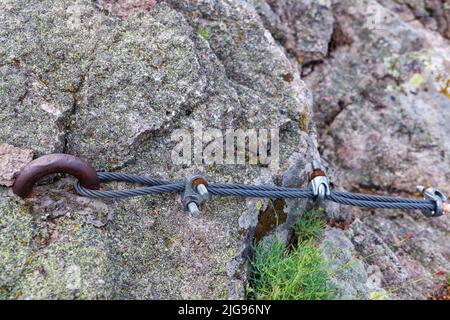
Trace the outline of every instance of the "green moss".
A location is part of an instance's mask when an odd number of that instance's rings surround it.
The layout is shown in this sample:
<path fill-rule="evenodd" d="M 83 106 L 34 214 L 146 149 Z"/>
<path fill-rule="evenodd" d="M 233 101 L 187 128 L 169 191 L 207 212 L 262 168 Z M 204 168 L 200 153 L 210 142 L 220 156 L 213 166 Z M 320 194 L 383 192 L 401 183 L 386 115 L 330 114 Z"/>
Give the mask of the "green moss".
<path fill-rule="evenodd" d="M 260 243 L 255 246 L 255 253 L 251 263 L 251 285 L 249 297 L 253 299 L 286 300 L 309 300 L 332 299 L 334 295 L 333 291 L 327 284 L 329 277 L 324 260 L 315 242 L 321 235 L 325 225 L 320 211 L 309 211 L 299 218 L 294 228 L 297 241 L 294 245 L 286 246 L 276 237 L 267 245 Z"/>
<path fill-rule="evenodd" d="M 209 31 L 204 27 L 203 26 L 199 26 L 197 29 L 198 34 L 203 38 L 206 40 L 208 40 L 210 37 Z"/>

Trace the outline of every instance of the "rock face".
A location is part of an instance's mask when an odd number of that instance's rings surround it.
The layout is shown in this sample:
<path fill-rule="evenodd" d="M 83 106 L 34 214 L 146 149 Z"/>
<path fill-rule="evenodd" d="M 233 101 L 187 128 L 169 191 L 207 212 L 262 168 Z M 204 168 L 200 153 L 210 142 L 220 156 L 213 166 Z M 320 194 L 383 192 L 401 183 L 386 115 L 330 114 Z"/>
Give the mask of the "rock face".
<path fill-rule="evenodd" d="M 450 65 L 448 60 L 450 49 L 448 41 L 423 27 L 402 21 L 395 13 L 375 2 L 369 2 L 373 12 L 377 12 L 382 19 L 374 20 L 373 26 L 361 27 L 368 17 L 364 7 L 347 5 L 336 6 L 336 19 L 342 31 L 352 42 L 335 49 L 330 58 L 315 69 L 305 80 L 311 88 L 315 88 L 316 106 L 316 121 L 321 132 L 320 136 L 321 152 L 324 157 L 338 167 L 340 186 L 346 189 L 412 195 L 417 184 L 438 186 L 447 194 L 450 190 L 450 150 L 447 142 L 449 135 L 450 103 L 448 87 Z M 435 274 L 450 270 L 448 241 L 449 219 L 445 217 L 431 221 L 420 216 L 419 212 L 402 212 L 375 210 L 373 215 L 358 209 L 355 213 L 362 221 L 352 227 L 359 236 L 352 239 L 362 256 L 367 256 L 374 252 L 383 252 L 367 259 L 368 266 L 381 266 L 383 287 L 393 290 L 392 296 L 400 298 L 427 298 L 441 286 L 445 285 L 446 278 Z M 412 235 L 411 239 L 403 243 L 408 234 Z"/>
<path fill-rule="evenodd" d="M 21 149 L 5 143 L 0 144 L 0 185 L 11 187 L 13 185 L 15 176 L 26 164 L 32 160 L 33 156 L 33 151 L 29 149 Z"/>
<path fill-rule="evenodd" d="M 143 12 L 151 10 L 156 4 L 156 0 L 93 0 L 93 2 L 100 10 L 104 10 L 110 14 L 123 18 L 127 18 L 131 14 L 138 11 Z"/>
<path fill-rule="evenodd" d="M 328 45 L 331 39 L 334 19 L 332 14 L 330 2 L 324 1 L 312 1 L 308 0 L 304 1 L 286 0 L 278 1 L 272 0 L 266 1 L 255 1 L 255 5 L 263 20 L 266 26 L 280 43 L 285 47 L 287 51 L 293 55 L 298 63 L 305 65 L 323 60 L 327 56 L 328 50 Z"/>
<path fill-rule="evenodd" d="M 52 152 L 64 152 L 88 158 L 98 169 L 115 170 L 176 180 L 193 173 L 203 173 L 213 181 L 255 183 L 283 183 L 282 173 L 295 161 L 313 157 L 313 138 L 307 133 L 312 123 L 312 99 L 298 72 L 266 29 L 253 7 L 240 1 L 222 2 L 211 1 L 158 3 L 144 1 L 130 7 L 104 1 L 1 1 L 0 56 L 1 141 L 20 147 L 32 149 L 37 156 Z M 246 256 L 258 215 L 254 201 L 242 199 L 211 199 L 199 220 L 184 213 L 177 195 L 152 196 L 116 201 L 96 201 L 76 196 L 71 188 L 72 180 L 56 179 L 39 186 L 35 197 L 24 202 L 12 195 L 10 189 L 2 189 L 0 220 L 7 228 L 1 230 L 1 256 L 8 264 L 1 270 L 0 297 L 5 298 L 30 299 L 37 298 L 123 298 L 127 299 L 184 298 L 242 298 L 246 282 Z M 235 166 L 177 165 L 170 158 L 175 143 L 170 136 L 175 129 L 191 129 L 200 125 L 222 129 L 280 128 L 280 166 L 244 165 L 237 170 Z M 304 183 L 304 176 L 291 179 L 297 185 Z"/>
<path fill-rule="evenodd" d="M 324 234 L 324 238 L 321 244 L 320 249 L 329 265 L 330 283 L 335 290 L 337 299 L 351 300 L 356 299 L 370 299 L 374 297 L 374 292 L 381 296 L 387 293 L 381 287 L 379 270 L 375 271 L 365 267 L 364 263 L 355 249 L 355 246 L 349 238 L 347 233 L 340 229 L 327 227 Z"/>
<path fill-rule="evenodd" d="M 435 1 L 426 5 L 419 1 L 407 3 L 412 12 L 428 11 L 436 23 L 431 25 L 419 23 L 395 8 L 406 8 L 406 2 L 400 1 L 337 1 L 328 3 L 329 7 L 319 6 L 322 15 L 328 15 L 334 22 L 327 57 L 313 65 L 304 64 L 300 66 L 305 82 L 314 91 L 315 123 L 318 129 L 321 156 L 330 164 L 336 174 L 335 186 L 352 191 L 393 194 L 413 196 L 416 184 L 437 186 L 447 194 L 450 190 L 449 125 L 450 114 L 449 75 L 450 67 L 448 59 L 450 52 L 449 42 L 435 30 L 446 36 L 445 17 L 449 14 L 444 4 Z M 427 298 L 441 286 L 445 285 L 445 277 L 435 275 L 448 272 L 450 252 L 445 244 L 448 240 L 449 221 L 447 216 L 433 221 L 424 219 L 419 212 L 401 212 L 376 210 L 371 214 L 364 210 L 352 209 L 352 215 L 360 219 L 351 225 L 349 235 L 368 269 L 378 266 L 381 270 L 381 286 L 391 292 L 390 297 L 403 298 Z M 325 41 L 330 37 L 318 28 L 315 35 Z M 341 219 L 349 219 L 348 208 L 341 208 Z M 315 20 L 311 18 L 309 25 L 313 25 Z M 409 234 L 413 237 L 405 242 Z M 275 20 L 266 19 L 268 24 Z"/>
<path fill-rule="evenodd" d="M 449 40 L 450 38 L 450 7 L 446 1 L 442 1 L 434 0 L 430 1 L 416 0 L 410 0 L 406 1 L 402 0 L 381 0 L 380 3 L 401 16 L 403 20 L 410 21 L 416 19 L 424 26 L 429 29 L 440 33 Z"/>
<path fill-rule="evenodd" d="M 0 299 L 91 299 L 244 298 L 247 281 L 248 253 L 260 212 L 268 207 L 268 202 L 239 198 L 211 198 L 198 220 L 183 212 L 178 195 L 169 194 L 118 200 L 92 200 L 75 195 L 70 177 L 43 180 L 32 199 L 22 200 L 13 195 L 9 187 L 16 171 L 34 155 L 63 152 L 87 158 L 99 170 L 118 171 L 176 180 L 198 172 L 214 182 L 258 183 L 305 187 L 311 160 L 321 158 L 335 186 L 341 189 L 412 196 L 416 184 L 436 185 L 448 194 L 450 177 L 449 154 L 450 118 L 448 8 L 443 2 L 374 0 L 360 1 L 237 1 L 177 1 L 8 0 L 0 2 L 0 143 L 7 148 L 0 156 L 0 203 L 0 259 Z M 446 277 L 435 275 L 449 272 L 448 216 L 433 220 L 423 218 L 419 212 L 370 211 L 328 204 L 327 213 L 331 220 L 320 248 L 329 263 L 332 284 L 341 299 L 407 298 L 426 299 L 446 282 Z M 178 129 L 194 130 L 200 127 L 221 129 L 279 129 L 280 165 L 227 165 L 203 163 L 194 157 L 192 163 L 175 164 L 171 156 L 176 143 L 170 136 Z M 305 201 L 289 200 L 283 204 L 287 220 L 276 230 L 287 242 L 291 226 L 305 207 Z M 108 187 L 126 188 L 124 183 L 115 183 Z"/>

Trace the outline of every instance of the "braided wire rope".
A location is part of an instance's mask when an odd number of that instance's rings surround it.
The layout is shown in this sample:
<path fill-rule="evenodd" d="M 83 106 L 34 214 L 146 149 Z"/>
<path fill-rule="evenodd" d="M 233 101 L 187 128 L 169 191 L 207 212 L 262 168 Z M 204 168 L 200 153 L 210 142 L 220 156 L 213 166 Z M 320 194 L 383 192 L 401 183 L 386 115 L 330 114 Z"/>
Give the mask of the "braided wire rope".
<path fill-rule="evenodd" d="M 122 198 L 155 194 L 176 192 L 179 193 L 184 191 L 185 186 L 184 182 L 171 182 L 153 178 L 121 173 L 99 172 L 96 174 L 101 181 L 120 181 L 145 185 L 145 187 L 131 189 L 117 190 L 109 190 L 103 191 L 87 189 L 78 182 L 75 185 L 76 192 L 82 196 L 93 198 Z M 330 195 L 326 196 L 326 199 L 340 204 L 371 208 L 435 210 L 435 204 L 432 200 L 420 199 L 410 199 L 406 198 L 354 193 L 339 191 L 331 191 Z M 306 188 L 292 188 L 276 186 L 262 185 L 228 184 L 219 183 L 217 184 L 209 184 L 208 189 L 209 193 L 216 196 L 234 196 L 264 198 L 285 199 L 302 198 L 300 199 L 314 198 L 313 190 Z"/>

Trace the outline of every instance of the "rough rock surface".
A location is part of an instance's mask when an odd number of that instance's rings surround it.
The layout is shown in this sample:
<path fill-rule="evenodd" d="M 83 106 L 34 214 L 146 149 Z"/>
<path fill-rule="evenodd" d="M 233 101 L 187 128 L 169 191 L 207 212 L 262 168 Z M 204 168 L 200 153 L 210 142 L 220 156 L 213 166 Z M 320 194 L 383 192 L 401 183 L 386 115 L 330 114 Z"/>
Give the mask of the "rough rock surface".
<path fill-rule="evenodd" d="M 9 144 L 4 143 L 0 145 L 0 185 L 11 187 L 13 185 L 15 176 L 26 164 L 32 160 L 33 156 L 33 151 L 30 149 L 23 149 L 17 148 Z"/>
<path fill-rule="evenodd" d="M 267 1 L 255 1 L 254 3 L 266 26 L 274 36 L 286 49 L 290 53 L 295 56 L 296 61 L 301 64 L 307 64 L 322 60 L 327 56 L 328 50 L 328 45 L 331 39 L 334 20 L 331 9 L 331 1 L 315 1 L 307 0 L 303 1 L 287 0 L 269 0 Z"/>
<path fill-rule="evenodd" d="M 328 32 L 315 28 L 315 35 L 323 42 L 328 41 L 327 56 L 313 64 L 298 62 L 304 79 L 314 94 L 315 122 L 318 129 L 321 155 L 333 169 L 336 187 L 356 191 L 414 196 L 415 185 L 421 184 L 437 186 L 448 194 L 450 187 L 449 145 L 447 141 L 450 134 L 448 123 L 450 118 L 449 65 L 450 47 L 446 35 L 446 3 L 414 1 L 325 1 L 329 6 L 318 5 L 322 15 L 328 15 L 327 21 L 333 19 L 333 27 L 328 27 Z M 379 284 L 390 293 L 386 295 L 375 291 L 373 297 L 428 298 L 446 283 L 445 275 L 450 269 L 450 252 L 445 244 L 449 241 L 449 217 L 432 220 L 423 218 L 419 212 L 371 211 L 342 207 L 339 212 L 334 210 L 334 217 L 351 223 L 351 216 L 360 218 L 349 229 L 358 236 L 350 237 L 368 270 L 380 269 Z M 271 30 L 276 30 L 279 20 L 273 18 L 264 20 Z M 405 10 L 413 12 L 423 24 L 404 15 Z M 315 19 L 311 16 L 305 25 L 314 25 Z M 430 19 L 419 13 L 425 11 L 429 12 Z M 277 13 L 280 18 L 287 14 L 288 6 L 283 14 Z M 268 17 L 263 10 L 262 17 Z M 309 31 L 304 36 L 310 38 Z"/>
<path fill-rule="evenodd" d="M 416 19 L 427 28 L 439 32 L 448 39 L 450 39 L 450 6 L 448 1 L 436 0 L 381 0 L 379 2 L 399 15 L 403 20 L 411 22 Z"/>
<path fill-rule="evenodd" d="M 94 4 L 98 6 L 99 9 L 104 10 L 110 14 L 116 16 L 123 18 L 127 18 L 131 13 L 141 11 L 139 12 L 143 12 L 151 10 L 156 4 L 156 0 L 93 0 Z"/>
<path fill-rule="evenodd" d="M 211 181 L 273 184 L 304 187 L 311 160 L 321 157 L 335 186 L 342 189 L 413 196 L 415 184 L 432 184 L 450 192 L 449 130 L 450 108 L 449 75 L 448 8 L 444 2 L 379 0 L 352 1 L 232 0 L 164 1 L 50 0 L 7 0 L 0 2 L 0 142 L 40 155 L 60 151 L 88 158 L 99 170 L 114 170 L 175 180 L 193 173 L 204 173 Z M 148 196 L 117 201 L 92 200 L 77 196 L 72 189 L 73 179 L 57 177 L 36 187 L 36 197 L 24 201 L 14 196 L 9 188 L 0 186 L 0 259 L 0 299 L 62 298 L 67 299 L 243 298 L 245 293 L 249 244 L 253 238 L 260 211 L 268 208 L 268 200 L 214 198 L 208 202 L 201 219 L 190 218 L 182 209 L 177 195 Z M 328 204 L 327 213 L 331 220 L 320 248 L 329 264 L 332 284 L 340 299 L 428 298 L 444 284 L 447 278 L 435 275 L 449 272 L 449 217 L 432 220 L 421 217 L 420 212 L 368 211 Z M 280 128 L 280 166 L 248 165 L 175 165 L 170 158 L 175 143 L 170 136 L 175 129 L 193 129 L 200 126 L 223 129 Z M 285 202 L 286 221 L 275 231 L 289 242 L 291 225 L 305 208 L 305 201 L 290 200 Z M 8 183 L 20 164 L 1 160 L 0 177 Z M 107 187 L 126 188 L 124 183 L 114 183 Z"/>
<path fill-rule="evenodd" d="M 365 267 L 363 262 L 359 258 L 354 246 L 347 234 L 352 231 L 345 232 L 340 229 L 327 227 L 320 248 L 328 264 L 328 269 L 331 276 L 329 281 L 331 287 L 335 289 L 337 299 L 342 299 L 346 300 L 355 299 L 367 299 L 372 298 L 374 292 L 381 294 L 386 293 L 381 287 L 379 278 L 375 272 L 369 274 Z"/>
<path fill-rule="evenodd" d="M 306 81 L 314 89 L 316 100 L 316 122 L 320 130 L 321 154 L 338 168 L 340 186 L 349 190 L 413 196 L 415 187 L 419 184 L 436 186 L 446 193 L 450 192 L 450 150 L 447 141 L 449 136 L 450 102 L 448 89 L 450 65 L 450 46 L 447 40 L 420 26 L 413 26 L 397 17 L 395 13 L 372 1 L 371 6 L 384 17 L 368 27 L 360 27 L 368 17 L 363 7 L 357 5 L 347 6 L 343 3 L 335 8 L 335 16 L 341 29 L 352 42 L 335 49 L 330 58 L 316 68 Z M 354 227 L 363 239 L 353 238 L 364 243 L 356 246 L 363 257 L 382 250 L 365 261 L 368 265 L 381 266 L 383 287 L 399 298 L 427 298 L 445 284 L 445 276 L 436 276 L 436 273 L 448 273 L 450 268 L 449 233 L 449 218 L 445 216 L 435 220 L 425 219 L 417 212 L 401 212 L 377 210 L 372 214 L 362 210 L 354 210 L 363 223 Z M 401 246 L 388 250 L 392 245 L 406 238 L 410 234 L 414 237 Z"/>
<path fill-rule="evenodd" d="M 307 133 L 311 125 L 312 99 L 298 72 L 272 37 L 251 5 L 240 1 L 191 1 L 188 7 L 182 2 L 161 3 L 124 14 L 100 10 L 98 2 L 84 1 L 5 1 L 1 2 L 0 53 L 1 140 L 15 146 L 32 149 L 37 156 L 56 151 L 87 157 L 98 169 L 115 170 L 170 179 L 182 179 L 189 173 L 205 173 L 213 181 L 237 181 L 247 183 L 283 183 L 282 174 L 293 162 L 312 157 L 313 138 Z M 243 298 L 247 277 L 246 255 L 258 215 L 254 201 L 242 199 L 212 199 L 200 219 L 191 218 L 183 211 L 177 195 L 143 197 L 117 201 L 95 201 L 76 196 L 71 187 L 72 180 L 58 180 L 37 187 L 36 197 L 23 201 L 13 196 L 10 189 L 2 189 L 0 222 L 8 227 L 0 231 L 1 254 L 8 262 L 7 270 L 2 270 L 1 297 L 22 299 L 37 298 Z M 193 129 L 195 125 L 220 128 L 280 128 L 280 167 L 245 165 L 236 170 L 233 166 L 175 165 L 171 160 L 171 151 L 175 143 L 170 136 L 175 129 Z M 305 176 L 291 178 L 291 182 L 300 185 L 304 183 Z M 10 241 L 16 233 L 21 240 Z M 124 188 L 123 183 L 111 187 Z"/>

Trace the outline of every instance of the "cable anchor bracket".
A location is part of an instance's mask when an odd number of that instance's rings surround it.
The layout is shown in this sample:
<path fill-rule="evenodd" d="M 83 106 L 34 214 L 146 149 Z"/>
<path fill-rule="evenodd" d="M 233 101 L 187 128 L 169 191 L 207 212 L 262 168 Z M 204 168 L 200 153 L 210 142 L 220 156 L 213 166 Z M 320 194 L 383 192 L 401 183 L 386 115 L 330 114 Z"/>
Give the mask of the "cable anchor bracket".
<path fill-rule="evenodd" d="M 313 197 L 315 204 L 319 206 L 323 204 L 327 196 L 330 196 L 331 192 L 330 189 L 329 180 L 318 161 L 313 161 L 312 166 L 313 170 L 310 176 L 310 181 L 308 187 L 313 191 Z"/>
<path fill-rule="evenodd" d="M 444 214 L 450 214 L 450 205 L 447 200 L 447 198 L 444 193 L 437 189 L 432 187 L 425 188 L 424 186 L 417 186 L 417 192 L 421 193 L 424 199 L 434 201 L 435 205 L 435 210 L 421 210 L 423 214 L 427 217 L 438 217 Z"/>
<path fill-rule="evenodd" d="M 182 195 L 182 203 L 185 211 L 189 212 L 192 217 L 197 218 L 202 214 L 201 210 L 199 209 L 209 198 L 209 193 L 207 189 L 208 183 L 204 177 L 200 175 L 196 175 L 186 179 L 185 187 L 184 191 Z"/>

